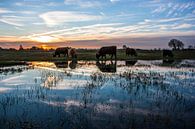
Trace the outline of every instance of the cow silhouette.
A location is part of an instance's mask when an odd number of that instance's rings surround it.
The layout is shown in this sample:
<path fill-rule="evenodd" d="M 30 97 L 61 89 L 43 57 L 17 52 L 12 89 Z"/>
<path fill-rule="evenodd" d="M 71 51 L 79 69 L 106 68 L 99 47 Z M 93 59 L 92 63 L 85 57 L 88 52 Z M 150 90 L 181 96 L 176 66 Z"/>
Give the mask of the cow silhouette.
<path fill-rule="evenodd" d="M 72 48 L 69 53 L 72 59 L 74 58 L 78 58 L 77 57 L 76 49 L 74 48 Z"/>
<path fill-rule="evenodd" d="M 68 57 L 68 50 L 71 48 L 67 47 L 59 47 L 61 48 L 57 48 L 54 53 L 53 56 L 54 57 L 58 56 L 59 57 L 61 56 L 59 55 L 64 55 L 65 58 L 65 56 Z"/>
<path fill-rule="evenodd" d="M 116 60 L 116 53 L 117 47 L 115 46 L 107 46 L 105 47 L 100 48 L 100 50 L 96 53 L 96 57 L 98 60 L 101 56 L 102 60 L 104 57 L 106 60 L 106 55 L 110 55 L 112 60 L 114 55 Z"/>
<path fill-rule="evenodd" d="M 126 51 L 126 56 L 137 56 L 137 53 L 135 49 L 131 48 L 128 48 L 127 46 Z"/>

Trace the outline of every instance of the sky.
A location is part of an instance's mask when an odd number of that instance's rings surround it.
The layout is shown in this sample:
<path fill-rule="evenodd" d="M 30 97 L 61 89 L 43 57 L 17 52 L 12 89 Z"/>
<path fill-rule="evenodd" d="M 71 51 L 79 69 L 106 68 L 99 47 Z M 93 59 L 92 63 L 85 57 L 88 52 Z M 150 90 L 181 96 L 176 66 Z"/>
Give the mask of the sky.
<path fill-rule="evenodd" d="M 69 46 L 83 48 L 95 48 L 107 45 L 115 45 L 120 46 L 125 45 L 136 48 L 143 48 L 147 49 L 154 48 L 166 48 L 170 39 L 175 38 L 183 41 L 187 47 L 189 45 L 195 45 L 195 0 L 0 0 L 0 47 L 6 48 L 13 47 L 17 47 L 21 44 L 25 47 L 30 47 L 35 45 L 48 47 L 54 47 Z"/>

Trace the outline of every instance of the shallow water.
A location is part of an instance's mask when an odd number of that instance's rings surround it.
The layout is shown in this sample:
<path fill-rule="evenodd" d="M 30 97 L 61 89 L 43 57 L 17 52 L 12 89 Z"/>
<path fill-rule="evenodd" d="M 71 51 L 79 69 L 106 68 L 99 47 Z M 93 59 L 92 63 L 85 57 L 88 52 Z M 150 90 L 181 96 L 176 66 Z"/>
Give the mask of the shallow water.
<path fill-rule="evenodd" d="M 30 128 L 71 129 L 75 129 L 79 128 L 86 129 L 108 129 L 113 128 L 120 129 L 163 128 L 195 128 L 195 60 L 169 61 L 164 61 L 160 60 L 152 61 L 135 60 L 129 61 L 86 62 L 82 61 L 76 62 L 59 62 L 55 63 L 47 62 L 29 62 L 29 65 L 23 66 L 1 67 L 0 70 L 0 128 L 4 129 L 15 128 Z"/>

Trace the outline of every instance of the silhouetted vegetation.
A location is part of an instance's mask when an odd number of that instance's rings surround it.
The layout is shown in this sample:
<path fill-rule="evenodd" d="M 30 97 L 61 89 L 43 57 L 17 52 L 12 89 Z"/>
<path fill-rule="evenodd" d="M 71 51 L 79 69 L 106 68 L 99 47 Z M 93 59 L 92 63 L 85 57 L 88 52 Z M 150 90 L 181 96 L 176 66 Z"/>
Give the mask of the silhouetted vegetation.
<path fill-rule="evenodd" d="M 171 39 L 168 44 L 168 46 L 172 48 L 174 50 L 179 50 L 184 48 L 184 43 L 181 41 L 177 39 Z"/>

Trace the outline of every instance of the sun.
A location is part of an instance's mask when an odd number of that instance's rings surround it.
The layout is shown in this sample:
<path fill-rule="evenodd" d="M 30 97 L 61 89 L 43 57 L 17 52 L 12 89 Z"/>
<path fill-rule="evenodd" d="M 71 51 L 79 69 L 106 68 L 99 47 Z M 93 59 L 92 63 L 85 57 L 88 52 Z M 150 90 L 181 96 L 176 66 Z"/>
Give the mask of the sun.
<path fill-rule="evenodd" d="M 32 39 L 38 42 L 44 42 L 45 43 L 54 41 L 55 38 L 54 38 L 50 36 L 38 36 L 40 37 L 35 37 Z"/>
<path fill-rule="evenodd" d="M 45 45 L 47 44 L 44 44 L 40 45 L 40 49 L 41 48 L 45 50 L 47 50 L 55 48 L 56 47 Z"/>

